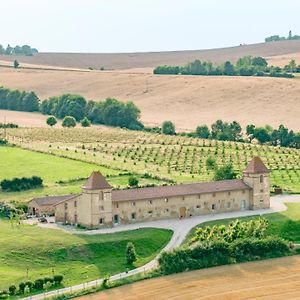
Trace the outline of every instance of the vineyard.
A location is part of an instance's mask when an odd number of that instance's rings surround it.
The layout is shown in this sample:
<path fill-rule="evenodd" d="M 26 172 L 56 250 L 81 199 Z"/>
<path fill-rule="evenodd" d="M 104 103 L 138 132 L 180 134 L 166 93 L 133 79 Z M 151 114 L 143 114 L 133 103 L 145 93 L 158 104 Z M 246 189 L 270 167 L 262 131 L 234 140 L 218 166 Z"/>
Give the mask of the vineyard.
<path fill-rule="evenodd" d="M 279 186 L 293 192 L 300 192 L 300 151 L 296 149 L 234 142 L 226 142 L 185 137 L 181 136 L 168 136 L 135 131 L 105 128 L 71 129 L 19 129 L 8 129 L 7 132 L 9 141 L 23 148 L 81 161 L 92 163 L 115 170 L 134 172 L 143 175 L 150 175 L 179 182 L 206 181 L 213 179 L 213 171 L 205 165 L 208 157 L 214 158 L 219 166 L 231 163 L 236 171 L 241 175 L 247 164 L 254 156 L 260 156 L 268 167 L 272 170 L 271 177 L 273 186 Z"/>

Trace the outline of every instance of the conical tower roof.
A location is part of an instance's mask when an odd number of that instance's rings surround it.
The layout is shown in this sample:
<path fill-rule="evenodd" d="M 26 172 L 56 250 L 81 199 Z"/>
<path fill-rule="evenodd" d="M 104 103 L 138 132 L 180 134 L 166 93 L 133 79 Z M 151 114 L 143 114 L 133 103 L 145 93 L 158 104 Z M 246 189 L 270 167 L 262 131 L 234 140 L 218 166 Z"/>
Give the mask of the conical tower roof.
<path fill-rule="evenodd" d="M 109 184 L 105 178 L 100 172 L 96 171 L 94 171 L 90 176 L 84 186 L 82 187 L 83 189 L 92 190 L 110 189 L 112 188 Z"/>
<path fill-rule="evenodd" d="M 261 159 L 260 157 L 254 157 L 250 162 L 244 172 L 245 173 L 257 174 L 258 173 L 269 173 L 270 171 L 265 165 Z"/>

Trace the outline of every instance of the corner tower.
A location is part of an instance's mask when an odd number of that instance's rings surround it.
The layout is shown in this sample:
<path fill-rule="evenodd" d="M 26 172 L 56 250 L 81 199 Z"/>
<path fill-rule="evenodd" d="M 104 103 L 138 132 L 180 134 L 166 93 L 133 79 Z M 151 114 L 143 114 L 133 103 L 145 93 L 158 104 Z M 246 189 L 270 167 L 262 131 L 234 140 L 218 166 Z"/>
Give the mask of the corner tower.
<path fill-rule="evenodd" d="M 82 204 L 85 206 L 81 208 L 81 216 L 85 224 L 89 224 L 89 227 L 94 228 L 102 226 L 112 226 L 112 188 L 107 181 L 103 175 L 99 172 L 93 172 L 88 179 L 84 186 L 82 186 Z"/>
<path fill-rule="evenodd" d="M 246 184 L 252 188 L 250 195 L 249 203 L 250 209 L 255 210 L 257 209 L 268 208 L 270 207 L 270 171 L 265 165 L 259 157 L 254 157 L 250 162 L 247 167 L 243 173 L 243 180 Z"/>

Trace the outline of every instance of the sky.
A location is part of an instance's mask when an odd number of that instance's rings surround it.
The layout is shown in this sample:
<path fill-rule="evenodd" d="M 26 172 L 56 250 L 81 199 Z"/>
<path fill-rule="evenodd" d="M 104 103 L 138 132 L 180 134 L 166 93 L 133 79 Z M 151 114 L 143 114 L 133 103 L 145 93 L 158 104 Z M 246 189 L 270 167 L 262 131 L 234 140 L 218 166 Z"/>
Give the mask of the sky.
<path fill-rule="evenodd" d="M 263 42 L 265 37 L 275 34 L 287 36 L 289 29 L 300 36 L 300 0 L 171 0 L 7 0 L 0 0 L 0 44 L 5 45 L 28 44 L 42 52 L 139 52 L 218 48 L 237 45 Z"/>

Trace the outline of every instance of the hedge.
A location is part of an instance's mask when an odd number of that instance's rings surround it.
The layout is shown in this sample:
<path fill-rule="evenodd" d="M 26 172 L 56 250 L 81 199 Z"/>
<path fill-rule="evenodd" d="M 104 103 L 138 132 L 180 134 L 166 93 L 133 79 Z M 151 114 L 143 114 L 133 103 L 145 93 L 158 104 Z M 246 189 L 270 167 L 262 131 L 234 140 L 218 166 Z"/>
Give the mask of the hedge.
<path fill-rule="evenodd" d="M 235 242 L 229 243 L 222 241 L 212 241 L 210 242 L 198 243 L 192 247 L 186 248 L 180 248 L 169 252 L 165 252 L 160 256 L 159 261 L 161 271 L 165 274 L 169 274 L 198 269 L 234 263 L 244 261 L 248 261 L 267 258 L 284 256 L 289 254 L 290 250 L 287 242 L 280 238 L 276 237 L 268 237 L 263 239 L 249 238 L 236 240 Z"/>

